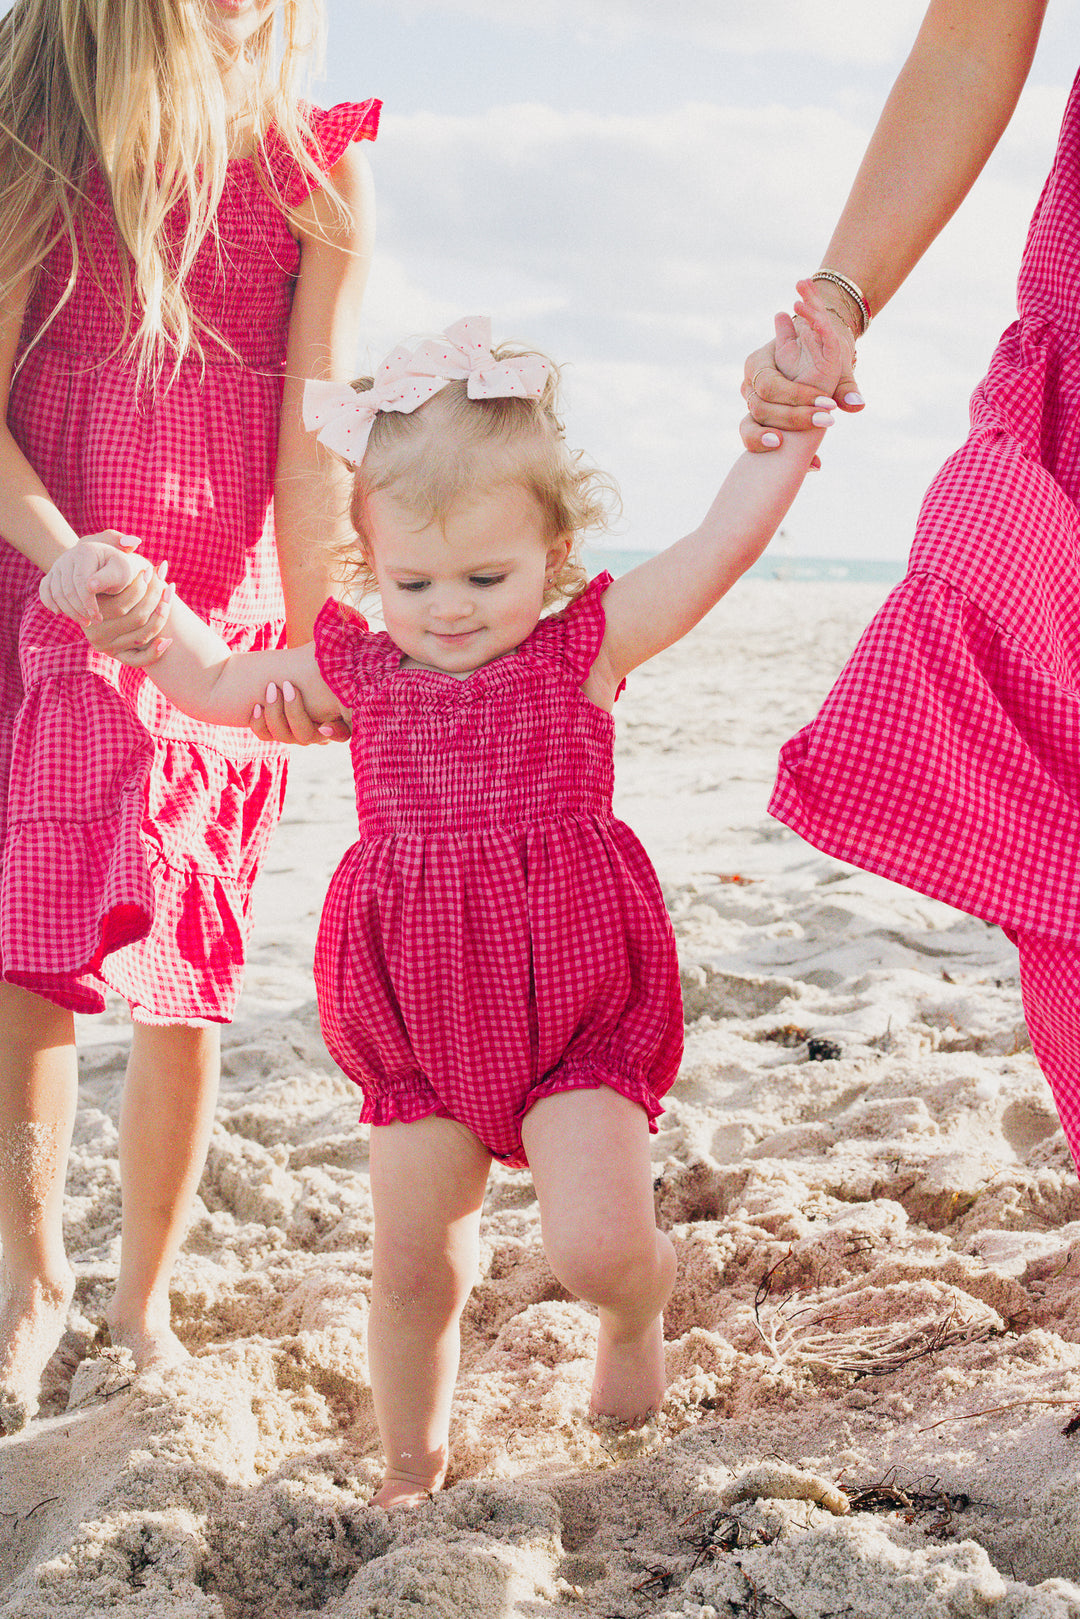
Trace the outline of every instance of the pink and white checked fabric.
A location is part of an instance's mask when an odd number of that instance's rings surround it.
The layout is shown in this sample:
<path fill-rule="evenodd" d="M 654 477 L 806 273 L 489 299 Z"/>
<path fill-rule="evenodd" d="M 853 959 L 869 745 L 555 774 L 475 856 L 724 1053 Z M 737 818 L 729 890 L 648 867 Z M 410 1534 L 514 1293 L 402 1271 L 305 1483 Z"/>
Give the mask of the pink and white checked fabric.
<path fill-rule="evenodd" d="M 332 879 L 319 930 L 315 971 L 324 1036 L 334 1058 L 364 1092 L 362 1121 L 383 1124 L 440 1114 L 463 1122 L 497 1157 L 522 1166 L 521 1119 L 540 1098 L 564 1090 L 609 1085 L 644 1108 L 652 1126 L 682 1057 L 682 1010 L 674 938 L 655 873 L 632 831 L 612 816 L 614 723 L 579 690 L 603 639 L 605 573 L 564 612 L 542 621 L 514 655 L 491 662 L 464 679 L 401 666 L 393 642 L 333 602 L 325 605 L 315 631 L 323 677 L 353 713 L 352 750 L 361 834 Z"/>
<path fill-rule="evenodd" d="M 784 746 L 770 811 L 817 847 L 1004 926 L 1019 942 L 1027 1017 L 1034 1047 L 1052 1086 L 1074 1156 L 1080 1166 L 1080 784 L 1080 229 L 1080 78 L 1067 108 L 1056 158 L 1031 225 L 1019 280 L 1017 321 L 1007 329 L 971 402 L 971 436 L 936 476 L 923 504 L 906 578 L 872 621 L 815 720 Z"/>
<path fill-rule="evenodd" d="M 101 1011 L 107 985 L 127 998 L 137 1020 L 156 1024 L 231 1017 L 241 982 L 251 883 L 281 807 L 285 781 L 282 752 L 247 735 L 198 724 L 173 710 L 143 677 L 91 652 L 76 625 L 43 612 L 36 600 L 39 572 L 10 546 L 0 547 L 0 976 L 78 1011 Z M 237 352 L 207 341 L 205 373 L 190 360 L 168 391 L 139 393 L 118 325 L 121 279 L 106 188 L 96 171 L 87 180 L 93 208 L 84 233 L 82 266 L 71 298 L 34 345 L 67 280 L 71 254 L 62 240 L 43 264 L 31 292 L 7 418 L 13 433 L 62 513 L 81 535 L 113 528 L 141 537 L 141 553 L 154 562 L 167 557 L 179 592 L 238 650 L 278 645 L 283 635 L 283 605 L 275 551 L 271 504 L 288 321 L 300 254 L 282 211 L 247 158 L 231 162 L 218 217 L 220 243 L 206 242 L 192 273 L 192 301 L 201 320 Z M 375 137 L 379 103 L 367 102 L 312 113 L 319 160 L 328 169 L 354 139 Z M 271 141 L 266 159 L 284 203 L 297 204 L 312 186 L 279 142 Z M 84 267 L 91 257 L 103 284 Z"/>

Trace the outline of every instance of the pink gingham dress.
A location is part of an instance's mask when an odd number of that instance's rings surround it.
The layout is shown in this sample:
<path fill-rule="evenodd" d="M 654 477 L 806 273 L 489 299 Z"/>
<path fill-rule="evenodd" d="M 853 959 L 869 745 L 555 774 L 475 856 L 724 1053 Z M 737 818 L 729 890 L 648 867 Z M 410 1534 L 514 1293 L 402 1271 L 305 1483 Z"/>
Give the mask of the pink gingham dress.
<path fill-rule="evenodd" d="M 610 1086 L 644 1108 L 652 1127 L 678 1068 L 682 1046 L 682 1011 L 674 938 L 656 875 L 636 836 L 612 814 L 614 722 L 580 692 L 605 630 L 602 597 L 611 577 L 603 574 L 566 611 L 542 620 L 521 647 L 462 678 L 406 666 L 392 641 L 337 604 L 327 602 L 316 625 L 316 648 L 323 677 L 352 713 L 352 745 L 360 834 L 331 881 L 318 937 L 315 972 L 324 1036 L 335 1061 L 364 1090 L 362 1120 L 381 1125 L 439 1115 L 465 1124 L 497 1158 L 524 1166 L 521 1130 L 524 1114 L 541 1098 L 564 1090 Z"/>
<path fill-rule="evenodd" d="M 36 597 L 41 573 L 12 547 L 0 543 L 0 976 L 78 1012 L 100 1011 L 107 985 L 126 997 L 137 1021 L 157 1024 L 230 1019 L 240 989 L 251 884 L 281 806 L 285 780 L 281 751 L 246 734 L 199 724 L 174 711 L 143 675 L 90 651 L 78 625 L 43 611 Z M 106 186 L 95 170 L 88 181 L 93 212 L 81 243 L 83 265 L 72 296 L 35 344 L 67 280 L 71 260 L 66 241 L 59 242 L 36 275 L 7 415 L 11 431 L 63 514 L 80 535 L 113 528 L 141 538 L 141 554 L 155 563 L 166 557 L 180 594 L 238 650 L 277 646 L 283 638 L 283 608 L 271 509 L 286 340 L 300 253 L 280 204 L 300 204 L 312 184 L 278 141 L 264 153 L 281 200 L 271 196 L 250 159 L 231 161 L 218 216 L 220 243 L 205 242 L 192 274 L 191 298 L 199 317 L 236 352 L 206 340 L 206 369 L 189 359 L 167 392 L 140 391 L 118 327 L 120 271 Z M 376 135 L 379 103 L 365 102 L 313 113 L 319 167 L 331 168 L 351 141 Z M 104 294 L 85 267 L 88 247 L 106 286 Z"/>
<path fill-rule="evenodd" d="M 1019 945 L 1026 1014 L 1035 1051 L 1053 1088 L 1065 1131 L 1080 1167 L 1080 519 L 1080 77 L 1065 115 L 1056 159 L 1031 225 L 1019 280 L 1019 318 L 1003 335 L 986 377 L 972 396 L 970 438 L 941 470 L 924 501 L 907 574 L 869 626 L 816 719 L 783 747 L 771 811 L 811 844 L 1003 926 Z"/>

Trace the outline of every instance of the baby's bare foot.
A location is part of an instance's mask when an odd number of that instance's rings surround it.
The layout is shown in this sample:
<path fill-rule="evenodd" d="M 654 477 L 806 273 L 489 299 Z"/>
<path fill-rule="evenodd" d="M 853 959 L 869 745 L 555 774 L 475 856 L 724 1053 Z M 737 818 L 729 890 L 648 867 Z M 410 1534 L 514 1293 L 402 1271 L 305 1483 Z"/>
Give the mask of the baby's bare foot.
<path fill-rule="evenodd" d="M 12 1434 L 22 1429 L 37 1413 L 42 1373 L 60 1342 L 74 1289 L 74 1279 L 70 1272 L 57 1283 L 32 1282 L 27 1289 L 8 1287 L 0 1307 L 0 1434 Z"/>
<path fill-rule="evenodd" d="M 395 1508 L 414 1508 L 429 1500 L 437 1487 L 428 1488 L 418 1485 L 415 1481 L 388 1474 L 384 1478 L 378 1492 L 373 1496 L 370 1504 L 388 1509 Z"/>
<path fill-rule="evenodd" d="M 590 1415 L 627 1428 L 640 1427 L 648 1423 L 661 1407 L 666 1387 L 666 1375 L 662 1318 L 658 1317 L 639 1335 L 629 1338 L 616 1338 L 606 1326 L 602 1311 L 596 1365 L 590 1403 Z"/>
<path fill-rule="evenodd" d="M 167 1318 L 136 1321 L 123 1321 L 115 1309 L 111 1308 L 105 1313 L 109 1340 L 114 1348 L 127 1348 L 133 1357 L 137 1371 L 163 1370 L 182 1363 L 190 1358 L 188 1351 L 173 1331 Z"/>

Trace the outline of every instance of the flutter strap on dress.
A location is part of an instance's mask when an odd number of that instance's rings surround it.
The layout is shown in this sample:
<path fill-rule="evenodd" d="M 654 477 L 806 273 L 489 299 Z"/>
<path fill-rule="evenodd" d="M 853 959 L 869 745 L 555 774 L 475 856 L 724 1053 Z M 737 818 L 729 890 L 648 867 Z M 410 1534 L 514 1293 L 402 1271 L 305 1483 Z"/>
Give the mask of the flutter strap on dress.
<path fill-rule="evenodd" d="M 318 170 L 327 175 L 353 142 L 376 139 L 382 104 L 380 100 L 373 98 L 360 103 L 346 102 L 327 109 L 316 107 L 307 108 L 308 118 L 313 140 L 308 150 Z M 295 209 L 319 186 L 315 177 L 299 164 L 291 151 L 275 130 L 271 129 L 263 144 L 261 156 L 284 206 Z"/>
<path fill-rule="evenodd" d="M 371 630 L 366 619 L 352 607 L 331 598 L 322 607 L 315 623 L 313 636 L 320 673 L 336 696 L 350 709 L 356 706 L 365 690 L 375 681 L 393 673 L 400 667 L 401 653 L 386 633 Z"/>
<path fill-rule="evenodd" d="M 554 659 L 563 665 L 578 684 L 586 679 L 599 653 L 606 627 L 603 596 L 613 582 L 613 576 L 606 570 L 591 580 L 585 590 L 560 612 L 540 621 L 530 640 L 530 645 L 537 655 Z M 624 689 L 624 681 L 620 686 L 618 695 Z"/>

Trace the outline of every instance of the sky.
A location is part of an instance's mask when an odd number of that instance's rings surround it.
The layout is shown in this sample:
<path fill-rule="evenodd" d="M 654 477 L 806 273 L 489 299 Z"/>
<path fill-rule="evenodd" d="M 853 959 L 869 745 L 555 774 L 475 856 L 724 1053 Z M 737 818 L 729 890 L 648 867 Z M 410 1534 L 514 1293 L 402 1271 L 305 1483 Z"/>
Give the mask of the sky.
<path fill-rule="evenodd" d="M 817 266 L 888 88 L 918 29 L 922 0 L 725 3 L 713 0 L 327 0 L 330 48 L 316 100 L 384 99 L 383 129 L 371 155 L 380 200 L 377 251 L 365 306 L 362 364 L 369 365 L 402 338 L 437 331 L 463 314 L 490 313 L 496 336 L 532 342 L 566 366 L 568 438 L 620 482 L 624 504 L 619 543 L 655 549 L 696 525 L 737 453 L 743 356 L 771 335 L 773 312 L 791 300 L 795 278 Z M 778 543 L 788 554 L 903 558 L 926 484 L 966 431 L 968 397 L 1015 308 L 1015 276 L 1028 219 L 1049 165 L 1075 59 L 1075 6 L 1052 0 L 1038 56 L 1011 127 L 964 207 L 861 343 L 859 378 L 868 409 L 831 430 L 822 471 L 808 481 Z"/>

